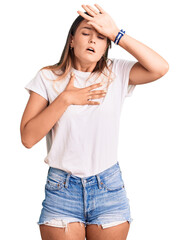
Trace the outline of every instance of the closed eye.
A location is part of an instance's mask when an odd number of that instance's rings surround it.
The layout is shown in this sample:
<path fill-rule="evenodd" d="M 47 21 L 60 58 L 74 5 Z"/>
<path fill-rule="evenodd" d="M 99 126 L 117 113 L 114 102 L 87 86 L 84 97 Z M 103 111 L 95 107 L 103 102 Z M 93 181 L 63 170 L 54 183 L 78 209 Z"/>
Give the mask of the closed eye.
<path fill-rule="evenodd" d="M 104 40 L 102 39 L 106 39 L 104 37 L 100 36 L 98 36 L 98 38 Z M 90 34 L 83 33 L 81 33 L 85 36 L 89 35 Z"/>

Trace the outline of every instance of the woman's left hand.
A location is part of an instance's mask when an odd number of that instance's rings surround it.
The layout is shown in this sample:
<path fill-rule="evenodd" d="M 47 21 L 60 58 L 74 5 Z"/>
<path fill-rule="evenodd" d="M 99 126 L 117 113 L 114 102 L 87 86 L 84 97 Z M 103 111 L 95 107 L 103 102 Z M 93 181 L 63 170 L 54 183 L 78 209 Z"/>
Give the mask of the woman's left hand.
<path fill-rule="evenodd" d="M 98 4 L 94 4 L 96 7 L 100 12 L 99 12 L 89 5 L 81 5 L 83 8 L 90 16 L 89 16 L 83 12 L 79 11 L 76 12 L 80 15 L 85 19 L 88 20 L 87 24 L 89 24 L 93 26 L 96 30 L 98 32 L 103 35 L 107 37 L 112 41 L 114 41 L 119 31 L 119 29 L 113 20 L 108 13 L 103 10 Z"/>

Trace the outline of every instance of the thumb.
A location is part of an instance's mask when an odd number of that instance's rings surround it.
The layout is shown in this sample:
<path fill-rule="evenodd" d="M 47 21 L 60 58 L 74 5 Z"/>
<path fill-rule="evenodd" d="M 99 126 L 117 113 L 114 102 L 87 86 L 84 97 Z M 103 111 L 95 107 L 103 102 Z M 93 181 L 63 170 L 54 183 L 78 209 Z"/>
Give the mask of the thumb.
<path fill-rule="evenodd" d="M 71 90 L 74 86 L 75 73 L 74 75 L 73 71 L 70 75 L 70 79 L 67 84 L 65 88 L 65 90 Z"/>
<path fill-rule="evenodd" d="M 74 84 L 75 74 L 72 72 L 70 76 L 71 76 L 69 81 L 67 85 L 72 86 L 73 88 Z"/>

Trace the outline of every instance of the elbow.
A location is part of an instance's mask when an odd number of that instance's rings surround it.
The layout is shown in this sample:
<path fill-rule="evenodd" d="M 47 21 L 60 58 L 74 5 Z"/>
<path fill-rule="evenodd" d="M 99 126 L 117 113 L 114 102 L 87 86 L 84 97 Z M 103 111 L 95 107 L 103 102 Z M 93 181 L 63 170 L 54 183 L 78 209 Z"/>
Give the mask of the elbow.
<path fill-rule="evenodd" d="M 26 147 L 28 149 L 32 148 L 33 144 L 31 142 L 31 140 L 30 142 L 27 138 L 26 140 L 22 135 L 21 137 L 21 141 L 24 147 Z"/>
<path fill-rule="evenodd" d="M 23 146 L 27 148 L 28 149 L 32 148 L 32 145 L 29 144 L 23 141 L 22 142 Z"/>
<path fill-rule="evenodd" d="M 164 76 L 169 70 L 169 64 L 167 63 L 164 67 L 163 69 L 162 67 L 161 76 Z"/>
<path fill-rule="evenodd" d="M 22 144 L 28 149 L 31 149 L 33 147 L 29 145 L 24 144 L 26 145 Z"/>
<path fill-rule="evenodd" d="M 23 146 L 29 149 L 33 147 L 34 144 L 33 137 L 29 131 L 28 133 L 28 128 L 27 130 L 25 126 L 24 128 L 20 128 L 20 130 L 21 142 Z"/>

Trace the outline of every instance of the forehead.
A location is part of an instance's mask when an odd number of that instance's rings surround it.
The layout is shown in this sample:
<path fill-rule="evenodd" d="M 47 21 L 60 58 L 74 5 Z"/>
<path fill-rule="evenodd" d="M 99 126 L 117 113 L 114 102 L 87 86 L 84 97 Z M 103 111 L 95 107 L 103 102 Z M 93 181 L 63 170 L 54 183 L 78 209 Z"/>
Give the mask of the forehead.
<path fill-rule="evenodd" d="M 92 30 L 96 32 L 97 32 L 95 28 L 92 26 L 86 23 L 89 22 L 87 20 L 83 20 L 80 24 L 78 28 L 78 30 L 85 29 Z"/>

